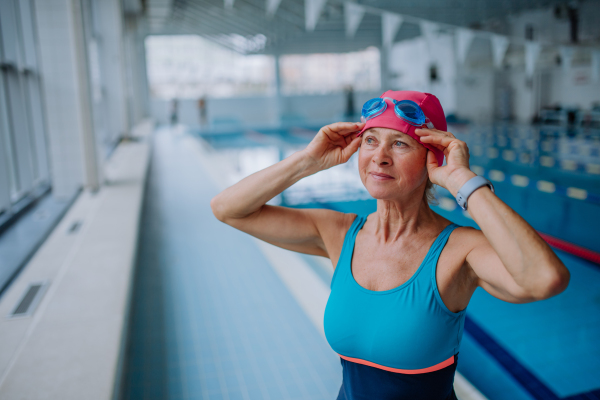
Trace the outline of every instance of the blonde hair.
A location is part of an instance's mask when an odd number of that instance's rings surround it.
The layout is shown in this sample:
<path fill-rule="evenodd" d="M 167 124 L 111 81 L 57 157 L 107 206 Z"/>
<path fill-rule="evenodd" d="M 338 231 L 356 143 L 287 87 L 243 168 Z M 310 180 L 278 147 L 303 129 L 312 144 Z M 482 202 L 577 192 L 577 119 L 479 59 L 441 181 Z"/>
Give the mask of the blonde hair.
<path fill-rule="evenodd" d="M 424 201 L 429 204 L 436 205 L 438 204 L 437 200 L 435 196 L 435 190 L 434 185 L 430 179 L 428 178 L 424 193 L 423 198 Z"/>

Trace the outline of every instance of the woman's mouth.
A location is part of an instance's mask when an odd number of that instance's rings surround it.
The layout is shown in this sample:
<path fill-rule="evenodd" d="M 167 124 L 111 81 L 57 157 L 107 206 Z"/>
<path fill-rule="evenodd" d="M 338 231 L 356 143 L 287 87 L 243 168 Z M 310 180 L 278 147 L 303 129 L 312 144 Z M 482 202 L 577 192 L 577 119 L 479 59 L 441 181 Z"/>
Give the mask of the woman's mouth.
<path fill-rule="evenodd" d="M 383 173 L 372 172 L 368 173 L 376 180 L 388 180 L 395 179 L 391 176 Z"/>

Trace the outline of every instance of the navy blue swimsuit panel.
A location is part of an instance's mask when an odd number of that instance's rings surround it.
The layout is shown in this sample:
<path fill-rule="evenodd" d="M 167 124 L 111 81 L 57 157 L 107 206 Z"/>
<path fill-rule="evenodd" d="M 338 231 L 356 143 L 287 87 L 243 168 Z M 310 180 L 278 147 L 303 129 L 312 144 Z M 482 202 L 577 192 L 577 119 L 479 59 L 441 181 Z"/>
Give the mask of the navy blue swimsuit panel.
<path fill-rule="evenodd" d="M 405 374 L 392 372 L 362 364 L 351 362 L 340 358 L 343 369 L 343 380 L 337 400 L 457 400 L 453 385 L 458 356 L 457 352 L 453 364 L 433 372 L 418 374 Z"/>

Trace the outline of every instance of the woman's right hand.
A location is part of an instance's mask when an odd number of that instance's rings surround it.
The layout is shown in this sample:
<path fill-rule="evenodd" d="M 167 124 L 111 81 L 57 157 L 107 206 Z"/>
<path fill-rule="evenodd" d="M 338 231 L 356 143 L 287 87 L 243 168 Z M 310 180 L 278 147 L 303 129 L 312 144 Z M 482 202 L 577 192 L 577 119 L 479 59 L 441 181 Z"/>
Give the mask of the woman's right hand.
<path fill-rule="evenodd" d="M 324 170 L 343 163 L 347 162 L 350 158 L 357 150 L 361 142 L 361 137 L 356 137 L 355 134 L 361 131 L 365 123 L 338 122 L 322 127 L 304 151 L 317 165 L 320 170 Z"/>

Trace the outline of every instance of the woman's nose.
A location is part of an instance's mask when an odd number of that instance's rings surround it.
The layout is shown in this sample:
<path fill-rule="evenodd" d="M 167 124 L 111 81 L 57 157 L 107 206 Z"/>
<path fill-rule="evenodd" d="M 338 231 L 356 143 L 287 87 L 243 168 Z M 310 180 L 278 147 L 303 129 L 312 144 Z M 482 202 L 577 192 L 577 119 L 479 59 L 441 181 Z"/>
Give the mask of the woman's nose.
<path fill-rule="evenodd" d="M 373 157 L 373 161 L 378 165 L 391 165 L 392 161 L 391 157 L 390 156 L 386 150 L 384 146 L 379 146 L 375 152 L 375 153 Z"/>

